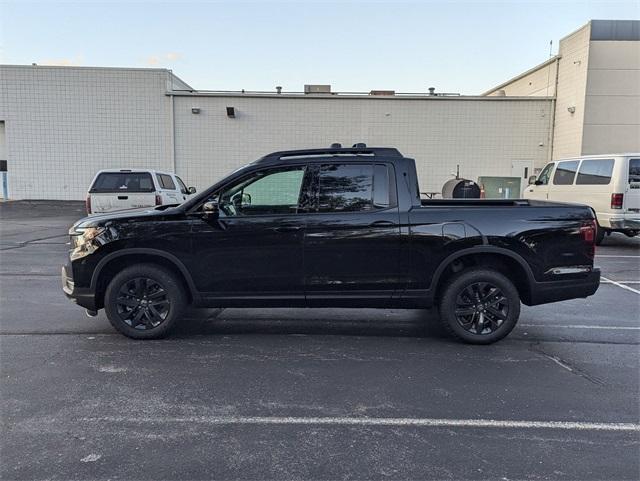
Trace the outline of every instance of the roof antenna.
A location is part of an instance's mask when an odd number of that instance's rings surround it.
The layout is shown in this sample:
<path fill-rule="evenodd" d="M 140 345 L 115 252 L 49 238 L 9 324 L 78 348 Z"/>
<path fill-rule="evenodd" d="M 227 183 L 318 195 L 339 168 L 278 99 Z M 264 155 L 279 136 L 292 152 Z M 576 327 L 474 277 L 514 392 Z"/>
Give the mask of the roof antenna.
<path fill-rule="evenodd" d="M 552 53 L 553 40 L 550 40 L 549 46 L 550 44 L 549 53 L 549 57 L 552 57 L 553 56 Z"/>

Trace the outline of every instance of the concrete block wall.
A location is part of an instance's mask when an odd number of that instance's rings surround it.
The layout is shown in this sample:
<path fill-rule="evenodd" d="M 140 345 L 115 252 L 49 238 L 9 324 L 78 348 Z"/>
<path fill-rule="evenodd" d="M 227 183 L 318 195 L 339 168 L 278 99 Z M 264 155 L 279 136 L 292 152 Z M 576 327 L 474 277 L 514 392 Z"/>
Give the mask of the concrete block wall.
<path fill-rule="evenodd" d="M 236 168 L 271 151 L 298 148 L 325 147 L 336 141 L 346 145 L 361 141 L 373 146 L 395 146 L 406 155 L 416 158 L 423 191 L 438 191 L 459 163 L 462 176 L 474 179 L 481 175 L 511 176 L 511 163 L 515 160 L 531 161 L 535 167 L 542 167 L 548 158 L 551 100 L 543 98 L 441 97 L 373 97 L 207 94 L 167 95 L 167 89 L 178 81 L 166 70 L 63 67 L 0 66 L 0 119 L 5 125 L 10 197 L 16 199 L 83 199 L 95 172 L 104 168 L 152 168 L 177 172 L 187 183 L 203 189 Z M 235 107 L 236 118 L 227 118 L 227 106 Z M 193 107 L 201 109 L 199 114 L 192 114 Z"/>
<path fill-rule="evenodd" d="M 170 100 L 165 94 L 170 80 L 168 71 L 159 69 L 130 69 L 24 66 L 0 66 L 0 121 L 4 121 L 8 164 L 9 196 L 15 199 L 83 199 L 93 175 L 101 168 L 142 167 L 172 170 Z"/>
<path fill-rule="evenodd" d="M 422 191 L 439 191 L 459 163 L 461 175 L 473 179 L 481 175 L 510 176 L 512 160 L 531 160 L 535 167 L 542 167 L 549 158 L 548 139 L 552 101 L 546 99 L 462 98 L 429 98 L 407 99 L 390 98 L 294 97 L 285 95 L 268 97 L 232 96 L 177 96 L 175 100 L 176 150 L 177 170 L 186 182 L 202 189 L 238 167 L 273 151 L 300 148 L 328 147 L 331 143 L 338 142 L 349 146 L 357 142 L 363 142 L 370 146 L 396 146 L 404 155 L 416 158 Z M 230 106 L 235 108 L 236 118 L 228 118 L 225 109 Z M 192 108 L 199 108 L 200 114 L 192 114 Z"/>

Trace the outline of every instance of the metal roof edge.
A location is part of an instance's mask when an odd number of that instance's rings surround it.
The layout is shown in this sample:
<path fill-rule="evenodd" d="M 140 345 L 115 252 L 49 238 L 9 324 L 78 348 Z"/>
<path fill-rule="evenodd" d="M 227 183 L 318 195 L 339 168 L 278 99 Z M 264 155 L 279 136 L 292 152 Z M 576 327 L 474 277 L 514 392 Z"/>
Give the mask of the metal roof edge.
<path fill-rule="evenodd" d="M 541 63 L 510 79 L 493 88 L 482 93 L 481 96 L 487 96 L 491 93 L 499 90 L 509 84 L 521 79 L 534 72 L 541 69 L 546 66 L 558 60 L 562 57 L 558 54 Z"/>

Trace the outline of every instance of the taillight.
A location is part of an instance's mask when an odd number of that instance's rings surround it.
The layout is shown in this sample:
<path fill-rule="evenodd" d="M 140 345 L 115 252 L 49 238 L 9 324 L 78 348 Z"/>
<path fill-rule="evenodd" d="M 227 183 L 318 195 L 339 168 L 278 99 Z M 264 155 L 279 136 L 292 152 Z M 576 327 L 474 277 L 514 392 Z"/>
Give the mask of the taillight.
<path fill-rule="evenodd" d="M 162 199 L 161 195 L 157 195 L 156 193 L 155 198 L 155 205 L 157 206 L 162 205 Z"/>
<path fill-rule="evenodd" d="M 89 193 L 86 197 L 85 204 L 87 214 L 91 214 L 91 197 Z"/>
<path fill-rule="evenodd" d="M 595 255 L 595 243 L 597 227 L 597 224 L 595 220 L 591 221 L 583 224 L 584 225 L 580 228 L 580 232 L 583 240 L 587 245 L 587 253 L 592 259 Z"/>
<path fill-rule="evenodd" d="M 621 209 L 623 208 L 623 204 L 624 194 L 620 193 L 615 193 L 611 195 L 611 209 Z"/>

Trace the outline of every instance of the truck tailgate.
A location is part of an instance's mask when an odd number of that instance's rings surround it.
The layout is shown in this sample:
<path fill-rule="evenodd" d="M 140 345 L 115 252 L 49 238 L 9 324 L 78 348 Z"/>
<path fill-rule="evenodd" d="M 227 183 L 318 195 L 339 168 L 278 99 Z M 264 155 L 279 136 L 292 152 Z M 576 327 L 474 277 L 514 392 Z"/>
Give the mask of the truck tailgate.
<path fill-rule="evenodd" d="M 135 208 L 150 207 L 155 205 L 155 193 L 127 193 L 123 192 L 119 193 L 116 192 L 112 193 L 91 193 L 91 213 L 101 213 Z"/>

